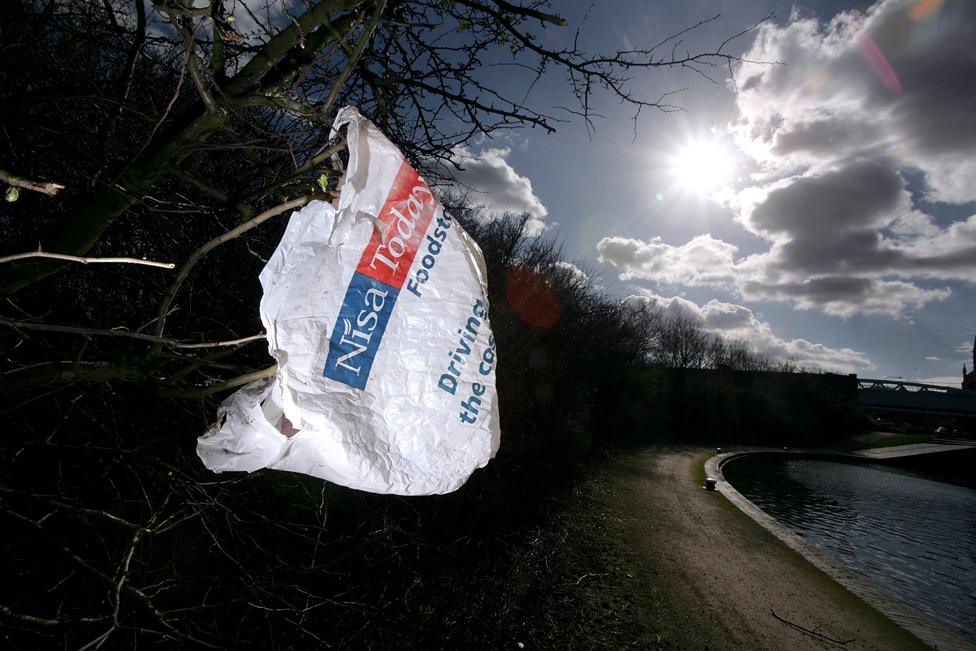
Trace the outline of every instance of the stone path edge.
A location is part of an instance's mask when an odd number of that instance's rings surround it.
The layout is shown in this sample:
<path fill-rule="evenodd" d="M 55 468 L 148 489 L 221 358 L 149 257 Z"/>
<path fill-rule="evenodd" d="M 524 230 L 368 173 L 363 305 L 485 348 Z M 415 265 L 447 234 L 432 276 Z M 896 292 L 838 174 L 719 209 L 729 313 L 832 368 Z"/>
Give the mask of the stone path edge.
<path fill-rule="evenodd" d="M 862 575 L 842 565 L 788 529 L 736 490 L 724 477 L 722 470 L 723 465 L 733 459 L 756 454 L 781 454 L 803 458 L 835 460 L 849 462 L 871 462 L 866 458 L 848 454 L 807 451 L 783 451 L 767 449 L 756 449 L 717 454 L 705 462 L 705 476 L 716 480 L 716 490 L 750 518 L 850 592 L 917 637 L 925 643 L 940 651 L 976 651 L 976 647 L 935 622 L 919 610 L 891 596 L 871 583 Z"/>

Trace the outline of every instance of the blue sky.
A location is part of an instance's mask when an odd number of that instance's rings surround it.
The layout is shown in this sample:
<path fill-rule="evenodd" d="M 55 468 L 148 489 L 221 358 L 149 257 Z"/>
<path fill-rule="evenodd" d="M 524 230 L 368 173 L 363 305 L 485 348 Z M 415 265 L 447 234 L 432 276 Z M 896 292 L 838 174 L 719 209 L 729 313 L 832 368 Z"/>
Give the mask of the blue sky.
<path fill-rule="evenodd" d="M 829 370 L 875 377 L 936 378 L 957 382 L 963 362 L 969 361 L 976 321 L 976 123 L 976 4 L 963 0 L 883 0 L 879 2 L 775 2 L 767 0 L 661 3 L 609 0 L 595 7 L 583 27 L 581 45 L 594 52 L 654 44 L 669 34 L 721 13 L 721 17 L 686 36 L 680 49 L 705 50 L 773 12 L 773 20 L 729 45 L 729 52 L 762 62 L 735 66 L 735 85 L 724 68 L 710 70 L 714 83 L 689 70 L 655 70 L 633 76 L 631 86 L 647 97 L 683 88 L 673 99 L 685 112 L 642 113 L 635 138 L 631 109 L 606 96 L 598 98 L 596 132 L 590 135 L 578 121 L 562 125 L 554 136 L 525 128 L 459 151 L 468 168 L 462 179 L 488 209 L 531 212 L 536 229 L 561 239 L 567 256 L 590 273 L 592 282 L 621 297 L 634 296 L 698 318 L 712 331 L 750 340 L 757 349 Z M 529 103 L 542 110 L 571 102 L 562 79 L 555 73 L 534 89 Z M 590 3 L 558 2 L 553 7 L 576 26 Z M 573 28 L 549 29 L 541 36 L 550 46 L 568 44 Z M 504 90 L 525 83 L 507 69 L 498 69 L 495 80 Z"/>

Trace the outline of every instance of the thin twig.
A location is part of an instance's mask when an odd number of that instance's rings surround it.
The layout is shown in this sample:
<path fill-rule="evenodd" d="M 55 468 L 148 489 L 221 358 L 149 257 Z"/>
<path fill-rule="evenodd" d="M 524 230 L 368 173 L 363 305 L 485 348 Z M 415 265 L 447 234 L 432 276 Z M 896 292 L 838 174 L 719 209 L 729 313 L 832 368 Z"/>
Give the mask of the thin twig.
<path fill-rule="evenodd" d="M 15 612 L 0 603 L 0 614 L 19 621 L 37 626 L 47 626 L 51 627 L 64 625 L 64 621 L 60 619 L 56 619 L 44 618 Z"/>
<path fill-rule="evenodd" d="M 204 398 L 219 392 L 247 384 L 255 380 L 275 375 L 278 370 L 278 365 L 276 364 L 263 369 L 208 386 L 196 389 L 186 390 L 168 390 L 160 392 L 163 397 L 185 398 Z"/>
<path fill-rule="evenodd" d="M 829 644 L 838 647 L 843 647 L 856 640 L 854 639 L 843 641 L 834 639 L 812 630 L 803 627 L 779 616 L 771 609 L 770 611 L 774 618 L 786 625 L 804 634 L 809 636 L 816 641 L 825 644 Z"/>
<path fill-rule="evenodd" d="M 375 29 L 382 19 L 386 4 L 386 0 L 377 0 L 374 16 L 364 30 L 355 48 L 349 58 L 344 68 L 334 82 L 329 95 L 320 109 L 322 113 L 329 113 L 341 89 L 357 65 Z M 344 45 L 341 39 L 339 44 Z"/>
<path fill-rule="evenodd" d="M 89 508 L 73 504 L 44 495 L 14 490 L 0 484 L 0 493 L 32 499 L 60 509 L 99 518 L 105 521 L 133 530 L 141 529 L 141 526 L 126 520 L 120 517 L 103 510 Z"/>
<path fill-rule="evenodd" d="M 168 345 L 173 348 L 186 349 L 214 348 L 219 347 L 229 347 L 266 339 L 266 334 L 262 332 L 256 335 L 237 339 L 213 342 L 193 343 L 169 343 Z"/>
<path fill-rule="evenodd" d="M 34 181 L 13 175 L 0 167 L 0 180 L 5 182 L 12 186 L 45 194 L 49 196 L 56 196 L 60 190 L 64 189 L 64 185 L 51 182 L 42 182 Z"/>
<path fill-rule="evenodd" d="M 607 575 L 604 573 L 588 573 L 583 575 L 578 578 L 574 585 L 578 585 L 584 580 L 588 578 L 596 578 L 601 577 Z"/>
<path fill-rule="evenodd" d="M 161 302 L 157 313 L 160 317 L 154 328 L 154 335 L 160 338 L 163 334 L 166 320 L 164 316 L 168 311 L 182 284 L 198 261 L 216 247 L 235 238 L 275 216 L 304 205 L 310 201 L 314 195 L 307 195 L 278 205 L 264 212 L 242 224 L 209 241 L 199 248 L 190 256 L 179 270 L 175 279 Z"/>
<path fill-rule="evenodd" d="M 10 262 L 23 259 L 36 258 L 48 258 L 83 263 L 81 264 L 100 263 L 113 263 L 134 264 L 169 269 L 175 268 L 175 263 L 168 263 L 152 261 L 142 259 L 125 257 L 106 257 L 102 258 L 88 257 L 83 257 L 65 254 L 46 252 L 40 249 L 36 251 L 9 255 L 0 257 L 0 263 Z"/>
<path fill-rule="evenodd" d="M 164 345 L 172 348 L 185 349 L 195 349 L 228 347 L 240 345 L 261 340 L 266 338 L 265 332 L 250 336 L 237 339 L 211 342 L 185 342 L 178 339 L 154 336 L 126 330 L 114 329 L 85 328 L 81 327 L 10 320 L 0 317 L 0 325 L 19 330 L 29 330 L 45 332 L 52 332 L 82 336 L 102 336 L 132 339 Z"/>
<path fill-rule="evenodd" d="M 139 158 L 152 141 L 159 129 L 166 120 L 179 97 L 189 64 L 191 51 L 187 51 L 187 56 L 181 69 L 175 90 L 159 120 L 156 122 L 149 136 L 143 143 L 136 155 L 130 159 L 120 174 L 120 177 Z"/>
<path fill-rule="evenodd" d="M 184 16 L 179 18 L 174 17 L 171 22 L 183 35 L 187 49 L 187 66 L 192 80 L 202 100 L 207 111 L 211 113 L 217 113 L 221 110 L 219 105 L 208 87 L 200 69 L 199 60 L 195 53 L 196 44 L 195 39 L 197 31 L 202 22 L 197 24 L 191 32 L 187 23 L 192 24 L 192 19 Z M 211 8 L 207 7 L 208 13 Z"/>
<path fill-rule="evenodd" d="M 287 176 L 248 194 L 236 201 L 243 203 L 249 203 L 269 194 L 274 190 L 300 178 L 333 156 L 346 149 L 347 143 L 344 135 L 339 135 L 336 142 L 311 158 L 304 165 Z"/>

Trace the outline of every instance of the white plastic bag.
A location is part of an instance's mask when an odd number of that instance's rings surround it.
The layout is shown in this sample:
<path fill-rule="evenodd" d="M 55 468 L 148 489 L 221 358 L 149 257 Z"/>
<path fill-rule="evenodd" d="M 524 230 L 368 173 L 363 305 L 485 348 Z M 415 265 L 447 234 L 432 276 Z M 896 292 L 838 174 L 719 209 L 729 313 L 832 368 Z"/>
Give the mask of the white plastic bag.
<path fill-rule="evenodd" d="M 259 277 L 264 291 L 260 309 L 271 351 L 280 366 L 275 377 L 254 382 L 227 398 L 220 407 L 218 424 L 198 440 L 197 452 L 207 467 L 215 471 L 252 471 L 264 467 L 303 473 L 362 490 L 407 495 L 446 493 L 459 488 L 475 469 L 485 465 L 498 448 L 500 434 L 495 385 L 495 346 L 488 318 L 484 261 L 478 247 L 443 209 L 427 185 L 383 134 L 353 107 L 340 110 L 332 131 L 346 124 L 350 161 L 342 184 L 338 210 L 324 202 L 313 202 L 292 215 L 280 244 Z"/>

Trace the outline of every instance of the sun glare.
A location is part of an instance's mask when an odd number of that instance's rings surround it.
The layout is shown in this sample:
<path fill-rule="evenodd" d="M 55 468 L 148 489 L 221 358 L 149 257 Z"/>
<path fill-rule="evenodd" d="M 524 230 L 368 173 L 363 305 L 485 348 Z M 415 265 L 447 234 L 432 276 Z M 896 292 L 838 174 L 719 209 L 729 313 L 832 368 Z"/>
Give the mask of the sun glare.
<path fill-rule="evenodd" d="M 731 154 L 723 144 L 714 140 L 702 140 L 690 140 L 673 155 L 670 167 L 675 183 L 681 190 L 704 196 L 712 196 L 729 187 L 733 176 L 734 160 Z"/>

